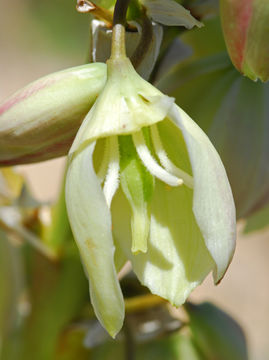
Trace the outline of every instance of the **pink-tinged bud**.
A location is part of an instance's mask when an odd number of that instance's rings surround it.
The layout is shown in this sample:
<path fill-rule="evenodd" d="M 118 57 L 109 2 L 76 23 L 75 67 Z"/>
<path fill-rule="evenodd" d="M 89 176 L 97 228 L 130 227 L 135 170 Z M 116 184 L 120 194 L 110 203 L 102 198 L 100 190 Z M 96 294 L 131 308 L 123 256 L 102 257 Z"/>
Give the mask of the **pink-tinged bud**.
<path fill-rule="evenodd" d="M 0 105 L 0 166 L 6 166 L 43 161 L 67 154 L 79 127 L 83 119 L 90 109 L 103 87 L 106 81 L 106 65 L 101 63 L 95 63 L 72 68 L 49 75 L 38 80 L 30 84 L 17 92 Z"/>
<path fill-rule="evenodd" d="M 234 65 L 239 71 L 253 80 L 261 79 L 264 82 L 269 80 L 269 0 L 221 0 L 221 17 L 224 36 L 230 57 Z"/>

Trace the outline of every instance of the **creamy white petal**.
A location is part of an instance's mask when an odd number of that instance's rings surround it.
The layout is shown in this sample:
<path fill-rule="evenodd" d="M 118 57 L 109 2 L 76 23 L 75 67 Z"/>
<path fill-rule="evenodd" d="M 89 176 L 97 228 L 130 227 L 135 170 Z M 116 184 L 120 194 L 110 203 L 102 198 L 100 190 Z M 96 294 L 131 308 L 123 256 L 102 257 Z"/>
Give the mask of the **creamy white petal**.
<path fill-rule="evenodd" d="M 66 181 L 66 202 L 70 224 L 89 278 L 91 300 L 96 314 L 100 322 L 104 326 L 111 336 L 115 336 L 122 326 L 124 315 L 124 303 L 114 264 L 114 252 L 115 250 L 112 235 L 112 230 L 111 218 L 99 180 L 95 173 L 93 166 L 92 159 L 95 143 L 92 143 L 81 151 L 74 154 L 70 159 Z"/>
<path fill-rule="evenodd" d="M 209 253 L 206 247 L 192 211 L 192 191 L 186 187 L 172 188 L 157 180 L 151 208 L 152 213 L 151 220 L 150 234 L 147 253 L 134 255 L 131 252 L 131 242 L 130 215 L 127 210 L 126 200 L 122 192 L 118 191 L 112 203 L 113 229 L 117 246 L 120 246 L 132 263 L 133 269 L 141 282 L 149 288 L 151 292 L 169 300 L 173 304 L 177 306 L 181 305 L 186 299 L 189 294 L 206 276 L 214 267 L 214 262 Z M 124 212 L 120 210 L 124 208 Z"/>
<path fill-rule="evenodd" d="M 126 58 L 117 60 L 110 60 L 107 62 L 108 68 L 108 80 L 103 90 L 91 110 L 85 118 L 80 128 L 70 151 L 73 152 L 80 146 L 84 146 L 89 142 L 93 141 L 98 138 L 112 136 L 112 135 L 129 134 L 141 130 L 141 128 L 159 122 L 165 118 L 174 101 L 174 99 L 162 94 L 159 90 L 139 76 L 134 69 L 129 59 Z"/>
<path fill-rule="evenodd" d="M 214 272 L 214 279 L 216 283 L 221 280 L 230 262 L 234 252 L 235 247 L 236 231 L 235 208 L 232 193 L 224 167 L 218 154 L 207 136 L 191 118 L 181 109 L 177 105 L 173 105 L 168 116 L 181 131 L 185 140 L 191 163 L 194 181 L 193 211 L 198 225 L 203 235 L 205 243 L 216 264 Z"/>

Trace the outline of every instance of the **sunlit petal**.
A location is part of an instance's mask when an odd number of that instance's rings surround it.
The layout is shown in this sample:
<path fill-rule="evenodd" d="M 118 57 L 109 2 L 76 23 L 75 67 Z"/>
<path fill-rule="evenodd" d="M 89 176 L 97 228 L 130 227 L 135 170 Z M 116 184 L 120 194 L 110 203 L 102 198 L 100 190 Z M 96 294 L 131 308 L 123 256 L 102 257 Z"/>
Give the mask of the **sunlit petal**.
<path fill-rule="evenodd" d="M 118 332 L 122 325 L 124 314 L 124 306 L 123 299 L 116 273 L 114 262 L 114 247 L 111 229 L 111 218 L 99 180 L 96 175 L 92 162 L 92 155 L 94 150 L 95 144 L 93 143 L 80 152 L 71 157 L 66 180 L 66 201 L 68 213 L 73 233 L 81 254 L 89 280 L 91 300 L 97 316 L 99 320 L 113 337 Z"/>

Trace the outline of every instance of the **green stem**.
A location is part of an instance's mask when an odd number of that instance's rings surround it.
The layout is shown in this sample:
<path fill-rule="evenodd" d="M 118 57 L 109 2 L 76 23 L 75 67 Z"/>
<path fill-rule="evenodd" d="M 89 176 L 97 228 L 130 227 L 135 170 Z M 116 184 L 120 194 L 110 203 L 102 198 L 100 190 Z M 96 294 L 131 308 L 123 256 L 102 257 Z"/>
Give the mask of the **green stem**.
<path fill-rule="evenodd" d="M 113 26 L 112 40 L 111 54 L 110 58 L 113 59 L 117 59 L 124 58 L 126 57 L 125 42 L 125 28 L 124 26 L 120 24 L 117 24 Z"/>
<path fill-rule="evenodd" d="M 128 360 L 134 360 L 135 358 L 135 343 L 133 334 L 130 326 L 128 322 L 128 319 L 125 319 L 123 327 L 123 330 L 125 338 L 125 359 Z"/>
<path fill-rule="evenodd" d="M 126 57 L 125 42 L 125 33 L 126 15 L 130 0 L 117 0 L 114 11 L 113 22 L 112 44 L 111 53 L 111 59 L 117 59 Z"/>

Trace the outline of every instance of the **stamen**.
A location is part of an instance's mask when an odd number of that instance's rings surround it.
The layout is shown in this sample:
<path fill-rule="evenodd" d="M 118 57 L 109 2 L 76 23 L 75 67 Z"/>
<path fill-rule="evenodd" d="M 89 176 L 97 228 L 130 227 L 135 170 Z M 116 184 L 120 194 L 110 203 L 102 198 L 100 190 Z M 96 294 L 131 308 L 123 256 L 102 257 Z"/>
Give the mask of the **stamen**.
<path fill-rule="evenodd" d="M 110 207 L 113 197 L 119 185 L 119 171 L 120 167 L 119 152 L 118 141 L 117 136 L 112 136 L 107 139 L 108 144 L 107 145 L 109 156 L 109 162 L 107 174 L 105 180 L 103 191 L 107 202 L 108 207 Z"/>
<path fill-rule="evenodd" d="M 159 159 L 162 166 L 169 172 L 182 179 L 185 185 L 192 189 L 193 187 L 193 177 L 188 174 L 173 164 L 168 157 L 166 152 L 162 144 L 158 129 L 156 125 L 152 125 L 150 129 L 151 129 L 151 133 L 154 149 Z"/>
<path fill-rule="evenodd" d="M 110 140 L 104 139 L 104 150 L 102 160 L 99 168 L 97 172 L 97 177 L 99 178 L 101 183 L 103 183 L 104 180 L 107 172 L 109 161 L 109 152 L 108 148 L 109 146 L 108 141 Z"/>
<path fill-rule="evenodd" d="M 166 170 L 162 168 L 152 156 L 145 142 L 144 137 L 142 132 L 141 131 L 132 135 L 133 141 L 136 148 L 138 154 L 141 160 L 149 172 L 154 176 L 171 186 L 178 186 L 184 183 L 183 182 L 183 181 L 175 176 L 170 174 Z"/>

